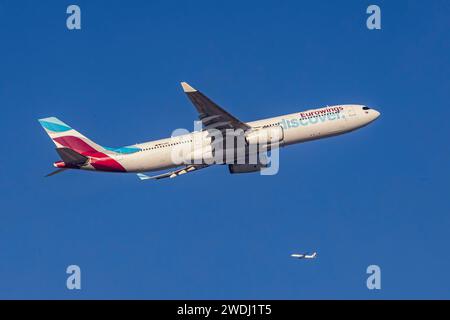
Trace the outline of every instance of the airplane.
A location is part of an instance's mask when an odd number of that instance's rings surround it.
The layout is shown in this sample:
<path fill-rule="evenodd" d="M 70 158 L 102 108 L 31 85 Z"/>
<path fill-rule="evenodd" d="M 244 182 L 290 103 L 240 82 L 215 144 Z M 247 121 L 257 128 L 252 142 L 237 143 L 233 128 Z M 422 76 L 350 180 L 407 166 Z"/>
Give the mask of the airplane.
<path fill-rule="evenodd" d="M 56 150 L 61 159 L 53 164 L 57 169 L 46 176 L 51 176 L 70 169 L 76 169 L 107 172 L 136 173 L 141 180 L 172 178 L 218 164 L 227 164 L 231 174 L 254 172 L 260 172 L 268 165 L 259 160 L 254 163 L 243 163 L 236 158 L 219 161 L 213 157 L 213 151 L 218 145 L 212 135 L 215 130 L 222 133 L 234 130 L 236 136 L 244 140 L 244 156 L 235 156 L 240 158 L 249 156 L 251 147 L 265 141 L 264 150 L 286 146 L 339 135 L 350 132 L 370 124 L 380 116 L 380 112 L 364 105 L 351 104 L 330 106 L 249 122 L 243 122 L 219 106 L 205 95 L 183 81 L 181 85 L 185 93 L 196 109 L 202 126 L 200 130 L 164 139 L 120 147 L 108 147 L 97 144 L 56 117 L 43 118 L 38 120 L 56 146 Z M 173 153 L 181 148 L 185 152 L 182 157 L 184 162 L 174 161 Z M 152 176 L 143 173 L 145 172 L 170 170 L 170 171 Z M 226 143 L 222 148 L 227 149 Z"/>
<path fill-rule="evenodd" d="M 315 259 L 317 256 L 317 252 L 313 252 L 315 253 L 308 255 L 310 254 L 291 254 L 291 257 L 298 259 Z"/>

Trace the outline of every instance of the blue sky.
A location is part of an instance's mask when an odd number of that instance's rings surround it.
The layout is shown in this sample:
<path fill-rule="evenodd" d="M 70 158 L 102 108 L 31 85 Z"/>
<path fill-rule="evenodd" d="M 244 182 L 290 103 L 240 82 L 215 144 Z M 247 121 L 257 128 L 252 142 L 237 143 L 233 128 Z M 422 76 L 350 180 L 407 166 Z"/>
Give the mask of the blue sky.
<path fill-rule="evenodd" d="M 75 1 L 82 9 L 82 31 L 68 31 L 65 25 L 67 1 L 20 1 L 0 2 L 0 36 L 2 40 L 0 80 L 0 128 L 3 139 L 0 182 L 1 217 L 0 230 L 0 298 L 74 298 L 205 299 L 416 298 L 450 298 L 450 258 L 448 254 L 450 211 L 448 198 L 450 175 L 449 128 L 450 72 L 450 3 L 446 1 L 375 1 L 382 9 L 382 31 L 370 31 L 365 27 L 369 1 L 150 1 L 99 1 Z M 248 121 L 332 104 L 355 103 L 371 105 L 381 111 L 382 116 L 370 126 L 344 136 L 298 145 L 282 150 L 278 176 L 232 175 L 222 166 L 166 181 L 140 182 L 133 174 L 125 175 L 73 171 L 44 179 L 58 158 L 53 144 L 35 120 L 55 115 L 95 141 L 106 146 L 120 146 L 169 136 L 174 128 L 191 128 L 197 115 L 178 84 L 187 80 L 243 121 Z M 82 269 L 82 291 L 66 290 L 66 266 L 77 263 Z M 382 267 L 382 290 L 376 292 L 366 289 L 366 268 L 373 263 Z M 288 258 L 292 252 L 318 250 L 319 258 L 314 261 L 298 261 Z"/>

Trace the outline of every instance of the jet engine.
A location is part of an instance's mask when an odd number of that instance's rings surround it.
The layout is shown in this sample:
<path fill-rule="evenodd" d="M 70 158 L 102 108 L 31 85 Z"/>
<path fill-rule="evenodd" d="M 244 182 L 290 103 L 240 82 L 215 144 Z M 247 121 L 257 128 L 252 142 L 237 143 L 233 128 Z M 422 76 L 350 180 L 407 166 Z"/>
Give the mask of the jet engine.
<path fill-rule="evenodd" d="M 237 174 L 246 173 L 257 172 L 261 171 L 262 167 L 263 168 L 267 166 L 260 164 L 231 164 L 228 166 L 231 174 Z"/>

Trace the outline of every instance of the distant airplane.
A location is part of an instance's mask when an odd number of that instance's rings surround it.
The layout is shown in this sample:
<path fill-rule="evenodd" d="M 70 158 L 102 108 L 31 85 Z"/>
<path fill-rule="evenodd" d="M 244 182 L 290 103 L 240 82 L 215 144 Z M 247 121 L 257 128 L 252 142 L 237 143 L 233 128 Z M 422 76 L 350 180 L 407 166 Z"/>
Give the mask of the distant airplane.
<path fill-rule="evenodd" d="M 347 133 L 368 125 L 379 117 L 380 112 L 363 105 L 336 105 L 250 122 L 243 122 L 220 107 L 203 94 L 183 81 L 182 88 L 199 113 L 199 118 L 203 126 L 201 130 L 169 138 L 121 147 L 107 147 L 97 144 L 55 117 L 44 118 L 39 121 L 56 146 L 56 150 L 62 160 L 53 163 L 57 170 L 46 176 L 50 176 L 69 169 L 77 169 L 112 172 L 136 172 L 141 180 L 153 179 L 172 178 L 216 164 L 227 164 L 230 172 L 234 174 L 260 171 L 268 165 L 261 162 L 250 163 L 237 161 L 252 154 L 254 147 L 263 144 L 266 150 Z M 231 136 L 243 139 L 243 155 L 234 157 L 238 148 L 234 145 L 228 149 L 226 144 L 221 147 L 225 152 L 219 154 L 230 154 L 227 150 L 231 150 L 232 158 L 218 161 L 214 154 L 218 153 L 218 141 L 225 140 L 212 137 L 213 132 L 218 132 L 227 138 L 230 130 L 234 132 Z M 173 155 L 181 149 L 187 160 L 182 163 L 175 161 Z M 178 168 L 172 171 L 153 176 L 146 175 L 141 172 L 158 171 L 173 168 Z"/>
<path fill-rule="evenodd" d="M 298 259 L 315 259 L 317 256 L 317 252 L 313 252 L 315 253 L 308 255 L 310 254 L 291 254 L 291 257 Z"/>

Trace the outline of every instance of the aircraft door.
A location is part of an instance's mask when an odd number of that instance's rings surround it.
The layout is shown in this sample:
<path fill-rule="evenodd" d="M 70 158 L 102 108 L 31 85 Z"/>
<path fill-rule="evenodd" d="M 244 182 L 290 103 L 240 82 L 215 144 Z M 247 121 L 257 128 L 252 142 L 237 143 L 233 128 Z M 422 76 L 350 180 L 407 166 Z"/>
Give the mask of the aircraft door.
<path fill-rule="evenodd" d="M 348 106 L 347 108 L 348 112 L 347 110 L 347 116 L 348 116 L 350 120 L 356 117 L 357 113 L 356 115 L 356 111 L 355 111 L 353 106 Z"/>

